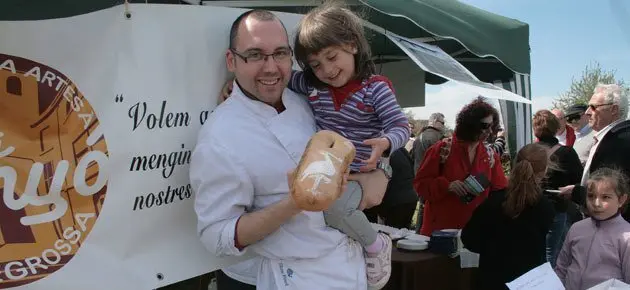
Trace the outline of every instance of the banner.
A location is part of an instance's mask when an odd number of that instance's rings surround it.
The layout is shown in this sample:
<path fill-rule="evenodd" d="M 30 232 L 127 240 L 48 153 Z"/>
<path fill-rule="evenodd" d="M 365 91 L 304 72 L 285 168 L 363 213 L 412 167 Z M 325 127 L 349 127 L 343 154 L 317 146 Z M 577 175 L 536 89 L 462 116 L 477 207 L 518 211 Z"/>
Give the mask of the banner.
<path fill-rule="evenodd" d="M 226 80 L 225 55 L 231 22 L 245 10 L 215 7 L 137 4 L 130 6 L 131 18 L 126 17 L 124 5 L 75 17 L 40 21 L 0 22 L 0 225 L 0 289 L 152 289 L 212 271 L 237 260 L 216 258 L 202 246 L 196 232 L 196 217 L 193 207 L 194 196 L 189 182 L 188 169 L 198 130 L 216 105 L 218 93 Z M 279 14 L 289 30 L 298 22 L 299 15 Z"/>
<path fill-rule="evenodd" d="M 469 91 L 474 92 L 485 97 L 522 103 L 531 104 L 531 100 L 492 84 L 482 82 L 464 66 L 437 46 L 424 43 L 403 37 L 390 32 L 386 32 L 386 36 L 400 48 L 420 67 L 425 71 L 427 71 L 451 81 L 456 82 L 460 87 Z"/>

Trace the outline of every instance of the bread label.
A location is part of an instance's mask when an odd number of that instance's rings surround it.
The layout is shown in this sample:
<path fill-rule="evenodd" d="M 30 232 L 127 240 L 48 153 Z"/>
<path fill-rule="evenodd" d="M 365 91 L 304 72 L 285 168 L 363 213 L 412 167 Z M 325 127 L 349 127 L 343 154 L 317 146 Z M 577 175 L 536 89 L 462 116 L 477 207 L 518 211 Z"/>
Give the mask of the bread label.
<path fill-rule="evenodd" d="M 31 283 L 58 271 L 74 257 L 92 229 L 100 213 L 106 194 L 109 174 L 107 145 L 98 118 L 88 101 L 70 79 L 55 69 L 28 59 L 0 54 L 0 165 L 0 282 L 0 289 L 10 288 Z"/>
<path fill-rule="evenodd" d="M 322 150 L 317 152 L 324 156 L 323 160 L 314 161 L 307 165 L 306 169 L 301 173 L 300 181 L 304 181 L 305 179 L 310 178 L 314 179 L 313 185 L 308 191 L 315 195 L 323 194 L 319 190 L 320 183 L 329 184 L 332 182 L 332 178 L 338 173 L 333 162 L 338 162 L 340 165 L 343 161 L 343 159 L 336 156 L 330 152 Z"/>

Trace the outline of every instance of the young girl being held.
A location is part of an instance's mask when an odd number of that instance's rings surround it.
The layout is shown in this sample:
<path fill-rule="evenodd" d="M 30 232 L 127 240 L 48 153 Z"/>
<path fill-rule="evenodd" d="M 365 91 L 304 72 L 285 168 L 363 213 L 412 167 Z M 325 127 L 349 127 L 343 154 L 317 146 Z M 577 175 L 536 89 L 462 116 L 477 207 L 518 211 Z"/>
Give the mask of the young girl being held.
<path fill-rule="evenodd" d="M 600 168 L 590 175 L 587 184 L 587 207 L 590 217 L 574 224 L 569 231 L 557 260 L 555 270 L 566 289 L 575 290 L 587 289 L 613 278 L 630 284 L 630 225 L 620 214 L 627 200 L 630 189 L 628 185 L 627 176 L 620 172 L 609 168 Z"/>
<path fill-rule="evenodd" d="M 352 142 L 356 148 L 356 157 L 351 166 L 351 172 L 367 171 L 381 169 L 391 175 L 391 169 L 387 161 L 380 156 L 392 152 L 405 145 L 411 135 L 407 118 L 398 104 L 390 81 L 383 76 L 376 76 L 369 45 L 365 37 L 361 19 L 349 10 L 334 4 L 328 4 L 319 7 L 306 14 L 299 24 L 295 41 L 295 57 L 303 71 L 294 71 L 288 86 L 291 90 L 309 96 L 308 100 L 313 110 L 318 129 L 335 131 Z M 359 186 L 350 182 L 347 191 L 323 214 L 328 225 L 339 230 L 362 244 L 366 252 L 368 283 L 370 289 L 379 289 L 385 286 L 391 273 L 391 241 L 387 235 L 377 233 L 358 206 L 362 198 L 361 190 L 351 190 Z"/>

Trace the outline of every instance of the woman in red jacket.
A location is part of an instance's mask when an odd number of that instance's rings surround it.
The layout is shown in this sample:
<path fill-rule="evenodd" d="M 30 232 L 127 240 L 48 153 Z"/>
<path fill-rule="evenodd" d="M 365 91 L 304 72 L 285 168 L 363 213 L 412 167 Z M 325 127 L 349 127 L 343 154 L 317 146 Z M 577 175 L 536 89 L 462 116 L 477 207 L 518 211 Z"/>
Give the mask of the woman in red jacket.
<path fill-rule="evenodd" d="M 455 132 L 453 137 L 438 142 L 428 149 L 414 180 L 414 186 L 420 197 L 424 198 L 425 202 L 423 217 L 423 223 L 420 231 L 422 235 L 430 236 L 433 231 L 444 229 L 462 229 L 470 218 L 474 209 L 488 196 L 489 191 L 503 189 L 508 185 L 499 156 L 484 142 L 490 134 L 499 128 L 499 116 L 496 109 L 479 97 L 462 109 L 457 115 Z"/>

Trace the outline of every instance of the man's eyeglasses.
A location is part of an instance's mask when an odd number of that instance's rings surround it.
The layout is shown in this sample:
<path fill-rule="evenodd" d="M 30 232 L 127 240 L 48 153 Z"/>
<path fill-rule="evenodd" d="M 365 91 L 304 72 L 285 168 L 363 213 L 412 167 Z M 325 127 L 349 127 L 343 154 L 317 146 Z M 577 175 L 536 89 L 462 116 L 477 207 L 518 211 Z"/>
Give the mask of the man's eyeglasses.
<path fill-rule="evenodd" d="M 263 61 L 267 61 L 268 57 L 272 57 L 276 62 L 286 61 L 292 57 L 292 50 L 288 48 L 284 49 L 279 49 L 270 54 L 266 54 L 259 51 L 252 51 L 244 53 L 240 53 L 234 49 L 230 48 L 230 51 L 242 59 L 246 63 L 262 63 Z"/>
<path fill-rule="evenodd" d="M 589 104 L 588 107 L 593 111 L 598 110 L 596 109 L 603 106 L 612 105 L 613 105 L 613 103 L 607 103 L 603 104 Z"/>

